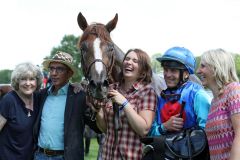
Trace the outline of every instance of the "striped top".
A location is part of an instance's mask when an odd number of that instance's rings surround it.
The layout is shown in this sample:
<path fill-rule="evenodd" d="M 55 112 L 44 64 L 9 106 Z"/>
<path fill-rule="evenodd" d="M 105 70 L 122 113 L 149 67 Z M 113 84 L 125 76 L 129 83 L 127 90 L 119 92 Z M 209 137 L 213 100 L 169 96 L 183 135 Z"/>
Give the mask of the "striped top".
<path fill-rule="evenodd" d="M 206 124 L 206 128 L 205 128 L 208 140 L 211 159 L 212 160 L 226 160 L 230 158 L 230 154 L 231 148 L 234 138 L 234 132 L 233 127 L 231 121 L 231 117 L 233 114 L 240 113 L 240 84 L 237 82 L 233 82 L 224 87 L 224 93 L 220 96 L 216 98 L 213 99 L 211 106 L 210 111 L 208 115 L 208 119 Z"/>

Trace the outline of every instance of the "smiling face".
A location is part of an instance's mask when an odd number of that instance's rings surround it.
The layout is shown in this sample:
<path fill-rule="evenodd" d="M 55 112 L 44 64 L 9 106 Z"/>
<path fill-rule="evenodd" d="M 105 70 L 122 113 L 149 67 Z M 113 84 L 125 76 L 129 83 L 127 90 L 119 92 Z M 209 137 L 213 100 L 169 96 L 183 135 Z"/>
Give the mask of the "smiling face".
<path fill-rule="evenodd" d="M 198 70 L 197 68 L 197 73 L 199 76 L 203 86 L 208 87 L 212 84 L 216 83 L 215 82 L 214 75 L 214 73 L 210 68 L 205 62 L 201 60 L 200 63 Z"/>
<path fill-rule="evenodd" d="M 125 58 L 123 62 L 123 71 L 124 79 L 127 81 L 136 81 L 139 77 L 140 75 L 139 60 L 136 53 L 134 51 L 130 51 L 132 52 L 129 52 L 127 56 Z"/>
<path fill-rule="evenodd" d="M 19 90 L 18 90 L 20 94 L 28 96 L 33 94 L 32 93 L 36 90 L 37 86 L 37 80 L 36 76 L 32 75 L 33 74 L 28 74 L 28 76 L 20 78 L 19 81 Z"/>

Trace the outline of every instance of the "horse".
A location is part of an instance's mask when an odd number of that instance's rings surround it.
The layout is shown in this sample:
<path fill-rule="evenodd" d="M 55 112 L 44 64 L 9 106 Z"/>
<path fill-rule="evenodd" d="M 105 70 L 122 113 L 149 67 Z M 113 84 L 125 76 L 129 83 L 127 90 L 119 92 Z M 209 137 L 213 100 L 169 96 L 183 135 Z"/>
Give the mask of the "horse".
<path fill-rule="evenodd" d="M 2 97 L 10 91 L 12 90 L 12 89 L 11 85 L 7 84 L 0 84 L 0 99 L 1 101 Z"/>
<path fill-rule="evenodd" d="M 108 99 L 107 94 L 109 88 L 109 84 L 116 82 L 120 82 L 120 75 L 122 68 L 122 64 L 124 57 L 125 53 L 112 41 L 110 34 L 115 28 L 117 24 L 118 18 L 118 14 L 111 20 L 105 25 L 101 23 L 93 23 L 89 25 L 85 17 L 80 12 L 77 17 L 77 21 L 80 28 L 83 32 L 80 38 L 78 43 L 78 47 L 80 50 L 81 62 L 81 66 L 82 70 L 87 82 L 87 94 L 93 98 L 100 100 Z M 159 76 L 153 72 L 152 80 L 151 84 L 157 95 L 159 96 L 162 90 L 166 89 L 166 84 L 163 77 Z M 113 104 L 114 116 L 114 128 L 115 136 L 114 140 L 117 144 L 118 133 L 117 131 L 120 127 L 118 123 L 119 115 L 119 107 Z"/>
<path fill-rule="evenodd" d="M 120 73 L 122 68 L 122 64 L 125 53 L 113 42 L 110 36 L 111 31 L 115 29 L 118 19 L 118 14 L 111 20 L 105 25 L 101 23 L 93 23 L 89 25 L 87 21 L 80 11 L 78 15 L 77 19 L 79 27 L 82 29 L 83 33 L 79 41 L 78 46 L 80 50 L 81 60 L 81 66 L 83 73 L 86 78 L 88 82 L 88 89 L 90 96 L 91 96 L 97 99 L 102 99 L 106 98 L 109 84 L 120 81 Z M 153 80 L 152 85 L 158 95 L 160 95 L 161 90 L 166 87 L 164 80 L 160 77 L 153 73 Z"/>

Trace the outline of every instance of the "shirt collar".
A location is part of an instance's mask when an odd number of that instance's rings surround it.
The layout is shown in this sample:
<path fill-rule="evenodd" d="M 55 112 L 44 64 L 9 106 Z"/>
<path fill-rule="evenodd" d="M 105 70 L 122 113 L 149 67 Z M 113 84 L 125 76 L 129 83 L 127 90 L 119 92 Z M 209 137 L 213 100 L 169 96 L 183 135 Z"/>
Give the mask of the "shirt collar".
<path fill-rule="evenodd" d="M 58 90 L 57 95 L 66 95 L 68 90 L 69 84 L 68 82 L 67 84 L 66 84 Z M 52 89 L 53 91 L 53 84 L 48 90 L 48 94 L 51 95 L 53 94 Z"/>

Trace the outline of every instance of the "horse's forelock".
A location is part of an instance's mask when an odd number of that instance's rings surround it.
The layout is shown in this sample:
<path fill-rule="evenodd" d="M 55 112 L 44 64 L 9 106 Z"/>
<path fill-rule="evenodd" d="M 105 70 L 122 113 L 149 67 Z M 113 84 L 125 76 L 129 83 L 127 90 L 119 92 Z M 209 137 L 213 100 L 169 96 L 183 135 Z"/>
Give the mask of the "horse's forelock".
<path fill-rule="evenodd" d="M 96 37 L 100 38 L 101 42 L 102 41 L 112 42 L 112 40 L 110 36 L 110 34 L 105 27 L 106 26 L 100 23 L 93 23 L 87 27 L 82 35 L 80 40 L 80 44 L 84 41 L 86 41 L 89 37 L 90 36 L 92 35 Z"/>

